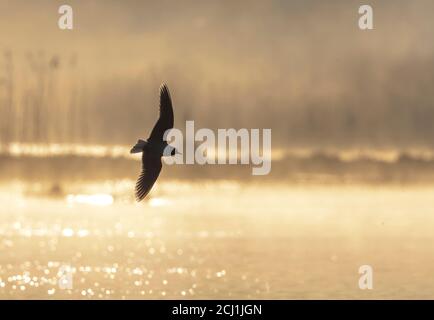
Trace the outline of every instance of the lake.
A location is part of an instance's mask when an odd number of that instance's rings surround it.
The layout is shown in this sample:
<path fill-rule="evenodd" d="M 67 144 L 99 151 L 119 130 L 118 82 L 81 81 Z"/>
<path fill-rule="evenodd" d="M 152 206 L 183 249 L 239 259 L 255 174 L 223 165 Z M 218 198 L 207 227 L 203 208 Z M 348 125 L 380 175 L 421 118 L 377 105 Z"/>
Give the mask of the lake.
<path fill-rule="evenodd" d="M 212 299 L 341 299 L 434 298 L 434 205 L 433 188 L 429 186 L 373 186 L 336 184 L 303 186 L 274 183 L 250 184 L 227 181 L 208 181 L 196 182 L 166 181 L 158 182 L 148 201 L 136 205 L 133 198 L 134 181 L 121 180 L 91 183 L 72 183 L 65 186 L 47 186 L 13 181 L 0 185 L 0 299 Z M 370 265 L 373 269 L 373 290 L 361 290 L 358 285 L 360 265 Z"/>

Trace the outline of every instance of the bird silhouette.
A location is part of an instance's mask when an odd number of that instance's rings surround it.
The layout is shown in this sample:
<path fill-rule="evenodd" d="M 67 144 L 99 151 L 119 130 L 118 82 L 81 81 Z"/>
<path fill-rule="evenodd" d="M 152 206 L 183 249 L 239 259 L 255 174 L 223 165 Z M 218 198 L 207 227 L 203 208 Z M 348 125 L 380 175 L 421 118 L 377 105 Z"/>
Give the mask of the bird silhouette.
<path fill-rule="evenodd" d="M 164 133 L 168 130 L 173 128 L 174 119 L 172 103 L 169 90 L 166 84 L 160 86 L 160 97 L 159 118 L 154 126 L 148 139 L 146 140 L 139 139 L 135 146 L 131 149 L 130 153 L 138 153 L 142 152 L 142 170 L 135 187 L 135 197 L 138 202 L 144 199 L 148 194 L 152 188 L 158 177 L 162 168 L 161 157 L 164 156 L 173 156 L 178 153 L 176 149 L 168 144 L 164 139 Z"/>

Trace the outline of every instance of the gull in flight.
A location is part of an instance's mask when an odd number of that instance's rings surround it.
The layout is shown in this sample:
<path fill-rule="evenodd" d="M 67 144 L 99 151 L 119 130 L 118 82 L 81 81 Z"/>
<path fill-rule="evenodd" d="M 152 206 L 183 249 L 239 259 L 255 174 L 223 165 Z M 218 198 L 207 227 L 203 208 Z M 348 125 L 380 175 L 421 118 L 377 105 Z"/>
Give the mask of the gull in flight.
<path fill-rule="evenodd" d="M 174 118 L 171 97 L 167 85 L 163 84 L 160 88 L 160 115 L 148 139 L 146 140 L 139 139 L 135 146 L 131 149 L 130 153 L 142 153 L 142 170 L 135 187 L 135 196 L 137 201 L 141 201 L 147 196 L 158 177 L 162 167 L 161 158 L 163 156 L 173 156 L 178 153 L 176 149 L 170 146 L 164 139 L 164 133 L 168 130 L 173 128 Z"/>

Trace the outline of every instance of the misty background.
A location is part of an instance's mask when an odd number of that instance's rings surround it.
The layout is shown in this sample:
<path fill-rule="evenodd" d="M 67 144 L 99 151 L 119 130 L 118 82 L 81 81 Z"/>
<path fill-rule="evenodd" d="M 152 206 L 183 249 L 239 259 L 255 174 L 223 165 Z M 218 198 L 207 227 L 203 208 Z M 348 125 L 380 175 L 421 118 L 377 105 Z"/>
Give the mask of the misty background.
<path fill-rule="evenodd" d="M 434 242 L 434 126 L 434 0 L 331 1 L 291 0 L 146 1 L 142 0 L 0 0 L 0 299 L 415 299 L 433 298 Z M 159 86 L 166 81 L 173 97 L 176 127 L 184 130 L 185 120 L 195 120 L 195 128 L 272 128 L 273 159 L 270 175 L 252 176 L 252 165 L 165 165 L 146 200 L 136 204 L 134 187 L 141 170 L 141 154 L 129 155 L 129 150 L 139 137 L 146 138 L 158 117 Z M 374 30 L 364 32 L 358 28 L 359 5 L 370 4 L 374 11 Z M 359 267 L 366 264 L 375 267 L 374 290 L 359 290 Z M 73 7 L 74 30 L 58 29 L 59 7 L 65 3 Z M 74 277 L 72 290 L 60 288 L 59 270 L 70 265 Z"/>
<path fill-rule="evenodd" d="M 109 1 L 70 1 L 74 16 L 74 30 L 60 30 L 57 25 L 60 15 L 57 11 L 64 1 L 14 1 L 0 0 L 0 123 L 2 144 L 7 142 L 130 144 L 138 137 L 147 137 L 158 115 L 158 87 L 163 82 L 167 82 L 171 91 L 175 110 L 175 126 L 184 129 L 185 120 L 195 120 L 195 128 L 272 128 L 273 147 L 342 148 L 432 148 L 434 144 L 434 92 L 434 22 L 432 18 L 434 3 L 430 1 L 370 1 L 374 11 L 374 31 L 361 31 L 358 27 L 360 1 Z"/>

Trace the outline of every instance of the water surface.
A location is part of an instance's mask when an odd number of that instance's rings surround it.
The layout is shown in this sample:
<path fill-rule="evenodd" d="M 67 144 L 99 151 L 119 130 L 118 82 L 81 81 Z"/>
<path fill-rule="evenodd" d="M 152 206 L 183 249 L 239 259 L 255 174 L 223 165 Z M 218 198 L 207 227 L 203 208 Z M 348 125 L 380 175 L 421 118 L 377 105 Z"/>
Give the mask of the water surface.
<path fill-rule="evenodd" d="M 26 298 L 83 299 L 237 298 L 282 299 L 325 298 L 434 298 L 434 248 L 433 244 L 434 206 L 433 187 L 378 187 L 331 185 L 303 187 L 272 183 L 259 185 L 235 183 L 230 181 L 195 183 L 165 181 L 158 183 L 149 201 L 136 205 L 132 198 L 133 181 L 108 181 L 104 183 L 51 186 L 13 182 L 0 186 L 0 299 Z M 374 290 L 358 289 L 358 268 L 365 263 L 374 268 Z M 70 272 L 72 282 L 69 289 L 58 285 L 65 272 Z"/>

